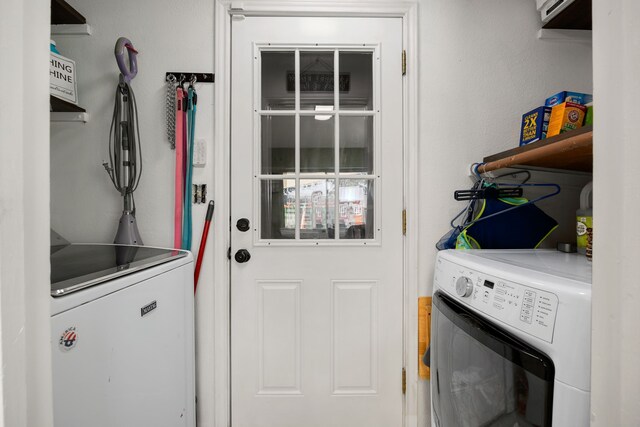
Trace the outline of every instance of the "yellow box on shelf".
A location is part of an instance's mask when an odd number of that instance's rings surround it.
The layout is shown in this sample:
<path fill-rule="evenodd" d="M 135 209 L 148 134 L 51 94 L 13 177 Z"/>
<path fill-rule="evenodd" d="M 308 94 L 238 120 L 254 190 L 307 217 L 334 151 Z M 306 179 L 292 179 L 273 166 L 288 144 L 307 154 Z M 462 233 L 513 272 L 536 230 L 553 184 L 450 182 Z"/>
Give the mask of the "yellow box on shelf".
<path fill-rule="evenodd" d="M 547 133 L 547 138 L 557 135 L 564 132 L 577 129 L 583 126 L 584 119 L 587 109 L 588 108 L 583 105 L 571 102 L 564 102 L 553 107 L 552 110 Z"/>

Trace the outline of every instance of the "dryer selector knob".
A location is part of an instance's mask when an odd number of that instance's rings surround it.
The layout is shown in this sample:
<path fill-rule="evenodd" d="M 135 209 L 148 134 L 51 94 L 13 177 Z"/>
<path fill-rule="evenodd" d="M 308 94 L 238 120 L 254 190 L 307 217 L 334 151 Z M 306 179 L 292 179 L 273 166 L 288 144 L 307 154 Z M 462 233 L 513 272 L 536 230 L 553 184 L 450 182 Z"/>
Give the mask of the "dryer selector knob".
<path fill-rule="evenodd" d="M 455 286 L 457 294 L 461 297 L 467 297 L 471 295 L 473 291 L 473 284 L 470 278 L 462 276 L 457 279 Z"/>

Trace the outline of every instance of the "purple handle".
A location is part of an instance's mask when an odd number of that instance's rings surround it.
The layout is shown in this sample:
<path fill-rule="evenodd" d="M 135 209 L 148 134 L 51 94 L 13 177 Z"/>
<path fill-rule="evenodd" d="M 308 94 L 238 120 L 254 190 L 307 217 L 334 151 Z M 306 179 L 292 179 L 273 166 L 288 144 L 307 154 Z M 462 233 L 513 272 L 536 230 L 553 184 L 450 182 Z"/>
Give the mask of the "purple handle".
<path fill-rule="evenodd" d="M 114 51 L 117 63 L 125 82 L 128 83 L 137 75 L 137 60 L 136 58 L 137 52 L 131 41 L 124 37 L 120 37 L 117 41 L 115 47 L 115 51 Z M 129 67 L 128 69 L 125 59 L 125 49 L 128 51 Z"/>

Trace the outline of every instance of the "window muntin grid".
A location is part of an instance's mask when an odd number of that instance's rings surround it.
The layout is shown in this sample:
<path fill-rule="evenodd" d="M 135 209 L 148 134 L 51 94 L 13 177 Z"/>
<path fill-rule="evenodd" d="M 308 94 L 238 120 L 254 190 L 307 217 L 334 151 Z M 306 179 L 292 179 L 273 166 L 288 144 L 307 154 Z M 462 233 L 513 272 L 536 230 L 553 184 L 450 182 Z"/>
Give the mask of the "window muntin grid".
<path fill-rule="evenodd" d="M 254 121 L 255 127 L 255 207 L 260 220 L 255 230 L 255 244 L 379 244 L 381 231 L 379 205 L 380 181 L 379 129 L 380 123 L 379 94 L 379 49 L 378 45 L 342 46 L 290 46 L 256 45 L 255 54 Z M 272 138 L 276 134 L 289 136 L 287 140 Z M 344 86 L 346 74 L 350 76 L 348 87 Z M 283 122 L 294 129 L 282 129 Z M 293 73 L 289 68 L 293 57 Z M 317 73 L 309 77 L 304 72 Z M 340 67 L 341 61 L 350 66 Z M 266 191 L 265 181 L 271 183 Z M 267 69 L 275 64 L 278 69 Z M 353 67 L 360 63 L 360 70 Z M 326 79 L 332 73 L 333 79 Z"/>

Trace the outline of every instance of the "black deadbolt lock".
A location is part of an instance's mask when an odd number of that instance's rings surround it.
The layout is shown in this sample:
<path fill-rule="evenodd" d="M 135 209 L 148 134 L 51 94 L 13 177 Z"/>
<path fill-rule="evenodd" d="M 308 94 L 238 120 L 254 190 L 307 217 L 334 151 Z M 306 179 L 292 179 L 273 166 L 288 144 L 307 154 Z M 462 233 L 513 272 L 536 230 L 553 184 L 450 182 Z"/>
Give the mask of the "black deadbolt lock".
<path fill-rule="evenodd" d="M 248 231 L 250 227 L 250 223 L 248 219 L 246 218 L 241 218 L 237 220 L 236 226 L 239 231 L 244 232 Z"/>
<path fill-rule="evenodd" d="M 245 263 L 249 261 L 251 257 L 251 256 L 248 250 L 244 249 L 239 249 L 235 254 L 235 260 L 239 263 Z"/>

